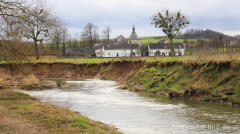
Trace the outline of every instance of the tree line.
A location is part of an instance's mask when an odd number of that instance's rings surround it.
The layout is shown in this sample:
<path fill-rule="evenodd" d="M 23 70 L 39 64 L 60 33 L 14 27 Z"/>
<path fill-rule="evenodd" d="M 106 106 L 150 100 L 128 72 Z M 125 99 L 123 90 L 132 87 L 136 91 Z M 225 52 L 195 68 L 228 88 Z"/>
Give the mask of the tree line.
<path fill-rule="evenodd" d="M 190 29 L 188 30 L 183 34 L 183 38 L 192 39 L 204 39 L 202 38 L 207 39 L 221 39 L 219 38 L 225 39 L 229 38 L 230 39 L 234 39 L 234 37 L 229 36 L 219 32 L 213 30 L 207 29 L 208 30 L 203 30 L 199 29 L 201 30 L 195 29 Z"/>
<path fill-rule="evenodd" d="M 62 56 L 65 56 L 66 49 L 67 47 L 78 46 L 86 48 L 92 48 L 95 43 L 102 42 L 110 42 L 111 31 L 110 27 L 108 27 L 102 31 L 101 38 L 98 32 L 98 27 L 92 23 L 88 23 L 83 29 L 80 38 L 78 39 L 70 37 L 70 35 L 66 26 L 66 22 L 65 22 L 56 15 L 53 12 L 45 0 L 0 0 L 0 51 L 0 62 L 4 62 L 22 60 L 26 59 L 30 56 L 35 55 L 36 59 L 39 59 L 41 54 L 50 54 L 52 50 L 55 55 L 57 51 L 57 53 Z"/>
<path fill-rule="evenodd" d="M 53 41 L 57 44 L 62 41 L 64 45 L 67 32 L 67 28 L 64 25 L 63 21 L 57 16 L 53 14 L 50 8 L 44 0 L 0 0 L 0 24 L 1 22 L 0 29 L 1 30 L 0 37 L 0 61 L 3 62 L 18 60 L 16 59 L 21 58 L 27 57 L 26 56 L 27 51 L 23 51 L 24 49 L 24 45 L 29 44 L 29 42 L 34 42 L 34 47 L 36 59 L 39 59 L 39 45 L 49 40 Z"/>
<path fill-rule="evenodd" d="M 99 31 L 98 26 L 92 23 L 89 23 L 84 26 L 80 35 L 80 37 L 77 33 L 75 37 L 69 37 L 67 44 L 68 44 L 68 48 L 93 48 L 94 44 L 99 43 L 108 43 L 116 41 L 113 39 L 111 39 L 111 33 L 112 31 L 110 27 L 109 26 L 102 30 L 100 34 L 99 35 Z"/>
<path fill-rule="evenodd" d="M 80 39 L 75 39 L 70 37 L 67 27 L 65 22 L 56 15 L 54 13 L 48 5 L 50 4 L 43 0 L 0 0 L 0 51 L 0 62 L 14 61 L 24 59 L 28 57 L 33 55 L 33 50 L 36 59 L 39 59 L 41 54 L 41 50 L 45 53 L 50 54 L 46 51 L 53 50 L 56 54 L 56 50 L 61 56 L 65 56 L 65 52 L 66 48 L 74 44 L 80 44 L 81 47 L 92 48 L 95 43 L 102 42 L 110 42 L 111 31 L 110 27 L 108 27 L 102 31 L 102 38 L 99 34 L 98 27 L 92 23 L 89 23 L 83 28 Z"/>
<path fill-rule="evenodd" d="M 69 35 L 67 27 L 65 22 L 56 15 L 53 12 L 45 0 L 0 0 L 0 62 L 14 61 L 23 59 L 29 56 L 29 52 L 35 51 L 34 52 L 36 59 L 40 58 L 39 48 L 44 51 L 51 49 L 60 53 L 61 53 L 61 56 L 65 56 L 65 51 L 67 47 L 72 47 L 93 48 L 94 44 L 99 43 L 109 43 L 115 41 L 110 39 L 111 35 L 111 30 L 109 26 L 101 32 L 101 38 L 100 36 L 98 27 L 92 23 L 88 23 L 83 29 L 80 37 L 73 38 Z M 178 36 L 182 29 L 186 27 L 190 22 L 188 18 L 183 14 L 180 11 L 176 12 L 171 12 L 168 10 L 162 11 L 164 12 L 159 12 L 153 16 L 151 24 L 156 28 L 161 29 L 164 34 L 169 38 L 173 57 L 175 55 L 174 46 L 172 40 Z M 213 37 L 218 36 L 220 41 L 216 41 L 209 47 L 220 49 L 228 45 L 222 41 L 220 40 L 227 36 L 220 33 L 215 32 L 210 30 L 203 31 L 195 30 L 190 30 L 185 33 L 185 36 L 195 36 Z M 34 46 L 33 48 L 27 46 Z M 195 50 L 196 48 L 192 49 Z"/>

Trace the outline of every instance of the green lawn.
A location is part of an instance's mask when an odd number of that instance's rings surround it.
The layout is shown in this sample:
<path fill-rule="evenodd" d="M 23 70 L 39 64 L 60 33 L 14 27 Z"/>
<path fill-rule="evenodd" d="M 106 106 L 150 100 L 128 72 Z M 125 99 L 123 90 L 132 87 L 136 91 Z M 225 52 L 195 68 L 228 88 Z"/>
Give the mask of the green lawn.
<path fill-rule="evenodd" d="M 163 62 L 181 61 L 186 61 L 192 58 L 192 57 L 187 56 L 184 56 L 180 57 L 145 57 L 123 58 L 42 58 L 39 60 L 33 60 L 29 62 L 36 63 L 65 63 L 82 64 L 93 64 L 91 63 L 97 64 L 107 62 L 124 61 L 144 61 L 148 63 L 153 62 L 158 62 L 156 61 Z"/>
<path fill-rule="evenodd" d="M 160 37 L 143 37 L 145 38 L 141 38 L 142 44 L 146 45 L 152 43 L 157 43 L 162 40 L 164 39 Z"/>
<path fill-rule="evenodd" d="M 167 40 L 167 38 L 165 37 L 156 36 L 154 37 L 145 37 L 141 38 L 142 44 L 147 45 L 151 43 L 157 43 L 162 40 L 164 39 Z M 184 41 L 184 39 L 173 39 L 173 42 L 176 43 L 183 43 Z M 187 39 L 188 42 L 195 42 L 198 40 L 196 39 Z"/>
<path fill-rule="evenodd" d="M 96 64 L 109 62 L 124 61 L 143 61 L 148 63 L 155 62 L 171 62 L 175 61 L 186 62 L 198 62 L 217 61 L 240 61 L 240 54 L 236 52 L 228 53 L 200 53 L 200 52 L 197 54 L 189 56 L 171 57 L 137 57 L 129 58 L 131 57 L 119 58 L 86 58 L 82 57 L 68 58 L 60 58 L 52 56 L 41 57 L 39 60 L 36 60 L 35 57 L 32 57 L 27 60 L 19 61 L 16 63 L 63 63 L 82 64 Z M 0 64 L 7 64 L 12 62 L 8 62 L 0 61 Z M 189 53 L 187 50 L 186 53 Z"/>
<path fill-rule="evenodd" d="M 94 63 L 100 63 L 105 62 L 116 61 L 120 60 L 117 58 L 42 58 L 38 60 L 35 60 L 32 62 L 37 63 L 57 63 L 55 62 L 60 63 L 89 63 L 87 64 L 91 63 L 89 64 Z"/>

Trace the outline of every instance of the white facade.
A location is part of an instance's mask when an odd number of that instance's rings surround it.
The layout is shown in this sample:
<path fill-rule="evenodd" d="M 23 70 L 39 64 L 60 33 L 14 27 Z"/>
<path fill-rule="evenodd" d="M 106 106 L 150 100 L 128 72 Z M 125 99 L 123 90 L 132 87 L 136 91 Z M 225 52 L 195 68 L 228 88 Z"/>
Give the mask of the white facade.
<path fill-rule="evenodd" d="M 153 57 L 157 55 L 158 53 L 159 55 L 160 56 L 170 56 L 171 50 L 172 49 L 150 49 L 149 47 L 148 51 L 149 49 L 149 56 Z M 185 48 L 180 48 L 182 49 L 174 49 L 175 51 L 175 55 L 178 56 L 184 56 L 185 54 Z"/>
<path fill-rule="evenodd" d="M 110 58 L 117 57 L 130 57 L 131 55 L 131 50 L 128 49 L 124 50 L 125 49 L 113 50 L 105 50 L 103 46 L 103 49 L 101 49 L 95 50 L 97 58 L 98 57 Z M 132 50 L 134 54 L 134 55 L 138 57 L 141 56 L 140 51 L 136 49 L 134 49 Z"/>

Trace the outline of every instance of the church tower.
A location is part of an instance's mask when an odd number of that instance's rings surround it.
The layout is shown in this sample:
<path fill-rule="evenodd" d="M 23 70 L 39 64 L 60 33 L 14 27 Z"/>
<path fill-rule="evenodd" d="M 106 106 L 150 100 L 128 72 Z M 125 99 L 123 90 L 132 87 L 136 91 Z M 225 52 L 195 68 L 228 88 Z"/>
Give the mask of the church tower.
<path fill-rule="evenodd" d="M 139 39 L 137 35 L 135 30 L 135 26 L 133 24 L 133 27 L 132 32 L 128 41 L 128 44 L 137 44 L 141 45 L 141 39 Z"/>

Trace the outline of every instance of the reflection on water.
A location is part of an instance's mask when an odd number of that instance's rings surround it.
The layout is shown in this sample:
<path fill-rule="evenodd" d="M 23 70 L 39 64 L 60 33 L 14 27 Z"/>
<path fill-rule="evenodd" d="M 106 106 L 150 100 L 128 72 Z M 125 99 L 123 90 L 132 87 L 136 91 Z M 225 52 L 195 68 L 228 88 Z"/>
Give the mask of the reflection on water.
<path fill-rule="evenodd" d="M 118 89 L 118 83 L 113 81 L 93 80 L 88 80 L 84 81 L 69 81 L 69 83 L 75 85 L 73 89 L 66 90 L 54 89 L 56 90 L 34 91 L 25 92 L 40 99 L 45 102 L 67 107 L 72 110 L 81 112 L 82 114 L 91 118 L 92 119 L 116 126 L 121 131 L 128 134 L 210 134 L 214 133 L 218 134 L 223 133 L 236 133 L 240 132 L 240 112 L 239 108 L 235 108 L 210 104 L 187 104 L 180 102 L 175 102 L 167 100 L 164 98 L 154 98 L 144 97 L 128 91 Z"/>

